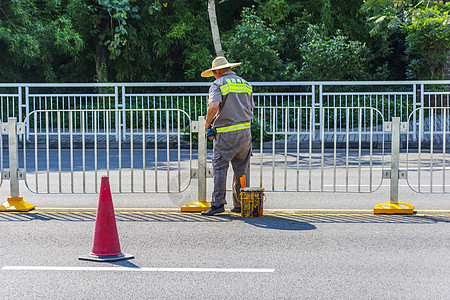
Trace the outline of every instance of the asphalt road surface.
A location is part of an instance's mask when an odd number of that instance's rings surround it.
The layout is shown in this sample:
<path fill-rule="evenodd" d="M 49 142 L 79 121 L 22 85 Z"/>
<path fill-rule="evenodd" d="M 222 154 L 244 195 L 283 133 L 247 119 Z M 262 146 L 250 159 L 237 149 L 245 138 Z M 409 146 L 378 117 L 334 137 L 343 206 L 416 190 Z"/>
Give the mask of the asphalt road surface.
<path fill-rule="evenodd" d="M 417 214 L 410 216 L 371 215 L 372 207 L 378 203 L 389 201 L 389 180 L 380 180 L 381 168 L 377 167 L 373 170 L 381 184 L 373 193 L 293 192 L 266 192 L 265 217 L 247 220 L 235 214 L 226 213 L 212 217 L 177 212 L 181 205 L 197 199 L 197 182 L 194 178 L 182 193 L 113 194 L 117 223 L 122 251 L 134 255 L 135 259 L 114 263 L 98 263 L 78 260 L 79 255 L 87 255 L 91 251 L 98 194 L 33 194 L 20 180 L 20 194 L 38 209 L 27 213 L 0 213 L 0 299 L 315 299 L 450 299 L 450 255 L 450 194 L 415 193 L 406 180 L 400 180 L 399 200 L 414 204 Z M 297 181 L 295 167 L 286 176 L 281 161 L 274 172 L 264 172 L 264 185 L 270 187 L 274 177 L 278 189 L 283 189 L 284 180 L 289 187 L 295 187 Z M 324 188 L 332 188 L 334 169 L 328 167 L 324 174 Z M 312 175 L 315 188 L 320 187 L 321 170 L 316 159 Z M 50 185 L 52 190 L 58 189 L 58 175 L 53 160 Z M 177 181 L 167 181 L 167 171 L 162 169 L 158 174 L 159 182 L 176 186 Z M 0 190 L 0 200 L 9 196 L 9 182 L 4 180 Z M 367 191 L 367 164 L 363 162 L 362 185 Z M 350 186 L 355 191 L 358 182 L 353 164 Z M 39 183 L 45 188 L 47 175 L 45 171 L 40 176 Z M 253 180 L 259 180 L 259 166 L 255 165 L 253 171 Z M 337 171 L 338 187 L 342 189 L 342 169 Z M 208 178 L 208 199 L 212 190 L 212 180 Z M 422 171 L 425 183 L 430 183 L 429 175 Z M 35 182 L 31 174 L 26 175 L 30 185 Z M 66 189 L 71 182 L 64 178 L 62 184 Z M 160 156 L 161 167 L 164 168 L 164 157 Z M 189 175 L 182 178 L 184 183 L 189 182 Z M 185 175 L 188 166 L 183 164 L 182 169 Z M 264 167 L 270 169 L 270 160 Z M 226 197 L 231 204 L 230 192 Z M 440 175 L 433 180 L 439 183 Z M 130 178 L 124 170 L 123 177 Z M 136 174 L 136 181 L 143 179 Z M 92 178 L 85 183 L 92 185 Z"/>
<path fill-rule="evenodd" d="M 116 216 L 122 251 L 134 255 L 136 259 L 113 263 L 102 263 L 77 260 L 79 256 L 88 254 L 92 247 L 95 213 L 85 212 L 35 212 L 29 213 L 0 213 L 1 234 L 0 239 L 0 299 L 448 299 L 450 295 L 449 279 L 450 275 L 450 215 L 378 216 L 367 214 L 270 214 L 258 219 L 243 219 L 239 215 L 226 213 L 212 217 L 204 217 L 197 214 L 137 212 L 118 212 Z"/>

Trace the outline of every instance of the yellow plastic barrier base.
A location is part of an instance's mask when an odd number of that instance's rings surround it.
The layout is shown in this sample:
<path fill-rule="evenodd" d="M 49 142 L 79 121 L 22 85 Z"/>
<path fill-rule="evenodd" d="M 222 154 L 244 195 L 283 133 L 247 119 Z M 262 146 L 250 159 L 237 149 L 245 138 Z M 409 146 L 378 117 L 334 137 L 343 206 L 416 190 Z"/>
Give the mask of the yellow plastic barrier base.
<path fill-rule="evenodd" d="M 0 207 L 0 211 L 15 211 L 26 212 L 31 210 L 35 208 L 35 206 L 23 201 L 23 197 L 8 197 L 6 202 L 2 205 Z"/>
<path fill-rule="evenodd" d="M 401 214 L 412 215 L 414 212 L 414 205 L 402 202 L 398 202 L 398 204 L 393 204 L 389 202 L 385 202 L 376 205 L 373 210 L 374 215 L 375 214 Z"/>
<path fill-rule="evenodd" d="M 209 210 L 209 209 L 211 206 L 211 201 L 204 202 L 198 201 L 193 201 L 186 204 L 181 207 L 181 212 L 200 212 Z"/>

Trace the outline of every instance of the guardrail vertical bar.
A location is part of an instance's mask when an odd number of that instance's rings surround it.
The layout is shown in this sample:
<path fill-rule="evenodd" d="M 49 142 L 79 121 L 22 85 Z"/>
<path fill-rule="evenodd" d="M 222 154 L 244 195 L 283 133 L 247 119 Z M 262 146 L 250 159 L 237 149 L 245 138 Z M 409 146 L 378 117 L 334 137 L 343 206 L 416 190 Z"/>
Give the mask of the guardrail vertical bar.
<path fill-rule="evenodd" d="M 169 110 L 166 110 L 166 149 L 167 155 L 166 153 L 167 161 L 167 192 L 170 192 L 170 140 L 169 129 L 170 131 L 169 124 Z M 205 175 L 206 177 L 206 172 Z"/>
<path fill-rule="evenodd" d="M 361 169 L 362 151 L 362 109 L 360 108 L 358 108 L 358 153 L 358 192 L 361 192 Z"/>
<path fill-rule="evenodd" d="M 133 124 L 134 118 L 133 110 L 130 110 L 130 170 L 131 174 L 130 183 L 131 192 L 134 192 L 134 154 L 134 136 L 133 131 L 134 133 L 134 128 Z"/>
<path fill-rule="evenodd" d="M 425 94 L 424 88 L 424 84 L 421 84 L 420 90 L 421 92 L 420 99 L 421 97 L 421 102 L 420 104 L 421 108 L 424 108 L 424 92 Z M 424 132 L 424 116 L 421 112 L 421 114 L 419 122 L 422 125 L 419 125 L 419 130 L 420 132 Z"/>
<path fill-rule="evenodd" d="M 323 134 L 322 134 L 325 130 L 324 118 L 323 99 L 323 85 L 320 85 L 319 88 L 319 123 L 321 140 L 323 138 Z"/>
<path fill-rule="evenodd" d="M 122 102 L 120 106 L 121 106 L 122 112 L 122 121 L 120 125 L 119 123 L 119 127 L 121 126 L 123 131 L 122 136 L 123 134 L 122 138 L 125 142 L 126 138 L 126 111 L 125 113 L 126 107 L 126 99 L 125 94 L 126 96 L 125 90 L 126 92 L 124 85 L 122 88 Z M 130 110 L 131 108 L 131 95 L 130 97 Z M 120 131 L 120 128 L 119 129 Z"/>
<path fill-rule="evenodd" d="M 446 131 L 447 121 L 446 123 L 447 115 L 447 108 L 443 108 L 443 143 L 442 141 L 443 147 L 443 182 L 443 191 L 445 194 L 445 182 L 446 160 Z"/>
<path fill-rule="evenodd" d="M 390 204 L 398 204 L 398 199 L 399 165 L 400 131 L 400 117 L 392 117 L 392 134 L 391 157 L 391 172 L 390 195 Z"/>
<path fill-rule="evenodd" d="M 321 182 L 321 190 L 323 193 L 324 187 L 324 161 L 325 145 L 324 147 L 325 141 L 325 137 L 324 133 L 325 129 L 325 125 L 323 124 L 323 120 L 324 108 L 320 108 L 321 122 L 321 126 L 322 128 L 320 132 L 321 134 Z"/>
<path fill-rule="evenodd" d="M 38 115 L 35 111 L 34 113 L 34 145 L 35 167 L 35 179 L 36 193 L 40 192 L 39 191 L 38 178 L 38 155 L 37 151 L 38 147 L 38 143 L 37 138 L 38 140 L 37 131 L 37 117 Z"/>
<path fill-rule="evenodd" d="M 433 190 L 433 167 L 434 141 L 434 108 L 431 108 L 430 111 L 430 190 L 431 194 Z"/>
<path fill-rule="evenodd" d="M 300 129 L 301 115 L 300 110 L 301 112 L 301 108 L 297 108 L 297 147 L 296 166 L 296 187 L 298 192 L 299 190 L 300 170 L 299 166 L 300 156 Z M 260 176 L 262 177 L 262 173 Z"/>
<path fill-rule="evenodd" d="M 265 123 L 263 121 L 264 119 L 265 109 L 264 106 L 261 110 L 260 115 L 260 186 L 262 189 L 263 183 L 263 149 L 264 151 L 263 143 L 264 135 L 263 135 Z"/>
<path fill-rule="evenodd" d="M 177 147 L 178 153 L 178 192 L 181 192 L 181 112 L 178 108 L 177 113 L 177 137 L 178 149 Z"/>
<path fill-rule="evenodd" d="M 74 167 L 73 160 L 74 162 L 73 155 L 74 157 L 73 148 L 73 112 L 71 111 L 69 111 L 69 125 L 70 143 L 70 160 L 71 178 L 71 192 L 74 193 Z"/>
<path fill-rule="evenodd" d="M 50 156 L 49 151 L 50 153 L 49 134 L 49 122 L 48 111 L 45 111 L 45 116 L 46 140 L 46 164 L 47 170 L 46 168 L 47 184 L 47 193 L 50 193 Z"/>
<path fill-rule="evenodd" d="M 313 126 L 314 118 L 314 107 L 311 107 L 310 112 L 309 140 L 309 161 L 308 159 L 309 165 L 309 177 L 308 181 L 309 187 L 309 191 L 311 191 L 312 185 L 312 146 L 313 134 L 314 124 Z"/>
<path fill-rule="evenodd" d="M 85 119 L 86 115 L 85 117 L 86 112 L 85 111 L 81 111 L 81 115 L 82 131 L 82 176 L 83 177 L 82 182 L 83 193 L 86 193 L 86 157 L 85 148 L 86 150 L 85 141 L 85 124 L 86 126 Z"/>
<path fill-rule="evenodd" d="M 119 193 L 122 193 L 122 142 L 121 131 L 119 128 L 118 145 L 118 165 L 119 181 L 118 186 L 119 184 Z M 120 124 L 121 122 L 121 113 L 117 114 L 118 118 L 117 122 Z"/>
<path fill-rule="evenodd" d="M 423 106 L 419 111 L 419 131 L 418 150 L 418 190 L 420 194 L 421 188 L 421 151 L 422 145 L 423 125 Z"/>
<path fill-rule="evenodd" d="M 335 106 L 334 111 L 334 138 L 333 157 L 333 181 L 333 189 L 334 193 L 336 191 L 337 175 L 337 109 Z"/>
<path fill-rule="evenodd" d="M 275 182 L 275 141 L 276 123 L 276 109 L 274 106 L 273 111 L 273 119 L 272 138 L 272 190 L 275 190 L 275 186 L 274 188 Z"/>
<path fill-rule="evenodd" d="M 116 137 L 116 141 L 118 141 L 119 137 L 120 125 L 118 121 L 119 119 L 118 114 L 119 116 L 119 95 L 118 86 L 116 86 L 115 89 L 115 106 L 114 104 L 115 110 L 115 125 Z M 125 86 L 122 86 L 122 104 L 124 101 L 125 95 L 126 89 L 125 91 Z"/>
<path fill-rule="evenodd" d="M 287 155 L 288 157 L 287 150 L 288 145 L 287 141 L 288 137 L 287 135 L 288 129 L 288 125 L 289 113 L 288 108 L 285 108 L 285 146 L 284 157 L 285 157 L 284 176 L 284 189 L 286 192 L 287 188 Z"/>
<path fill-rule="evenodd" d="M 207 152 L 206 154 L 207 148 L 206 138 L 205 117 L 203 116 L 199 116 L 198 147 L 198 202 L 206 202 L 206 164 Z"/>
<path fill-rule="evenodd" d="M 109 114 L 106 110 L 105 115 L 105 119 L 104 124 L 106 132 L 106 153 L 107 171 L 107 176 L 110 177 L 110 148 L 109 133 L 110 129 L 109 124 Z"/>
<path fill-rule="evenodd" d="M 94 140 L 94 183 L 95 193 L 99 192 L 98 191 L 98 174 L 97 176 L 98 169 L 98 165 L 97 146 L 97 141 L 98 143 L 97 135 L 98 125 L 97 121 L 98 117 L 98 111 L 95 111 L 93 115 L 93 120 Z"/>
<path fill-rule="evenodd" d="M 25 99 L 26 111 L 26 115 L 28 116 L 30 112 L 29 111 L 29 88 L 27 85 L 25 88 Z M 27 127 L 27 131 L 26 129 L 27 134 L 26 139 L 29 140 L 30 128 L 29 122 L 27 118 L 27 122 L 25 126 Z M 36 132 L 36 127 L 35 130 Z"/>
<path fill-rule="evenodd" d="M 413 106 L 412 111 L 415 111 L 417 107 L 417 85 L 415 84 L 413 84 Z M 416 134 L 417 132 L 416 125 L 417 119 L 416 114 L 413 114 L 413 140 L 416 140 L 417 138 Z M 409 112 L 408 113 L 409 115 Z"/>
<path fill-rule="evenodd" d="M 315 85 L 312 85 L 312 108 L 314 112 L 314 110 L 316 105 L 315 100 L 316 102 L 315 92 L 316 94 Z M 313 118 L 312 120 L 311 118 L 312 124 L 312 129 L 315 129 L 315 118 Z M 312 139 L 314 140 L 314 135 L 312 135 Z"/>
<path fill-rule="evenodd" d="M 61 113 L 58 109 L 57 114 L 57 122 L 58 146 L 58 179 L 59 177 L 58 189 L 61 194 L 62 191 L 62 168 L 61 163 L 62 163 L 61 144 Z"/>
<path fill-rule="evenodd" d="M 346 109 L 346 169 L 346 192 L 348 192 L 349 182 L 349 118 L 350 112 L 348 106 Z"/>
<path fill-rule="evenodd" d="M 370 173 L 369 178 L 370 182 L 369 183 L 371 193 L 372 191 L 373 171 L 373 161 L 372 163 L 373 157 L 373 113 L 374 109 L 372 108 L 370 108 L 370 158 L 369 162 L 370 166 Z"/>
<path fill-rule="evenodd" d="M 158 168 L 158 153 L 157 128 L 157 111 L 155 108 L 154 113 L 154 137 L 155 135 L 154 141 L 154 145 L 155 167 L 155 192 L 158 192 L 158 178 L 157 174 Z"/>
<path fill-rule="evenodd" d="M 145 110 L 142 110 L 142 147 L 143 155 L 142 157 L 143 161 L 143 165 L 142 169 L 143 173 L 143 191 L 145 194 L 146 190 L 146 135 L 145 114 Z"/>
<path fill-rule="evenodd" d="M 18 117 L 20 122 L 24 121 L 23 120 L 23 115 L 22 110 L 23 106 L 22 91 L 22 87 L 19 86 L 18 89 Z"/>

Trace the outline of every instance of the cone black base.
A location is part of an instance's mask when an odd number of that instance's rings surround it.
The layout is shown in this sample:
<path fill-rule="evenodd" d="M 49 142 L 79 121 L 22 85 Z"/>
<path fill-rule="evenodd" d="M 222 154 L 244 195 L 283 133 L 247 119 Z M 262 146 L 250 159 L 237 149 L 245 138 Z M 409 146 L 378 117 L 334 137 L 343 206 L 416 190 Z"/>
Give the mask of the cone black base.
<path fill-rule="evenodd" d="M 134 256 L 129 254 L 109 255 L 102 255 L 88 254 L 90 255 L 83 256 L 79 256 L 79 260 L 84 260 L 102 262 L 111 262 L 123 260 L 133 259 L 135 257 Z"/>

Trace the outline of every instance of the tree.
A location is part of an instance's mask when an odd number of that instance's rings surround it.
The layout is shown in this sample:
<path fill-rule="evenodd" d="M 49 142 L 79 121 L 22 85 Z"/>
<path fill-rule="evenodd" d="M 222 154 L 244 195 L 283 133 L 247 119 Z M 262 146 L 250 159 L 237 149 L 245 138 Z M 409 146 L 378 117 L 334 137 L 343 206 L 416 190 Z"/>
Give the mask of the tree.
<path fill-rule="evenodd" d="M 444 66 L 450 50 L 450 20 L 449 16 L 450 4 L 446 4 L 434 1 L 416 0 L 368 0 L 360 8 L 371 16 L 367 19 L 372 24 L 371 35 L 380 35 L 386 40 L 396 32 L 402 32 L 405 37 L 404 42 L 406 46 L 404 58 L 407 60 L 407 69 L 406 74 L 409 79 L 442 79 L 444 76 Z"/>
<path fill-rule="evenodd" d="M 267 25 L 256 13 L 255 8 L 244 8 L 242 14 L 242 18 L 236 27 L 234 32 L 230 33 L 224 44 L 228 50 L 227 54 L 231 60 L 241 61 L 244 63 L 239 67 L 240 71 L 248 80 L 255 81 L 259 81 L 280 80 L 284 77 L 286 70 L 282 60 L 280 59 L 276 40 L 277 36 L 276 32 Z"/>
<path fill-rule="evenodd" d="M 68 2 L 54 1 L 24 0 L 12 0 L 5 2 L 0 2 L 0 48 L 2 52 L 0 62 L 0 69 L 1 81 L 26 81 L 30 82 L 43 81 L 56 81 L 64 73 L 64 69 L 68 66 L 73 66 L 78 60 L 78 56 L 85 46 L 83 39 L 73 27 L 72 21 L 66 10 Z"/>
<path fill-rule="evenodd" d="M 215 5 L 215 0 L 208 0 L 208 12 L 210 21 L 211 29 L 216 56 L 224 56 L 221 44 L 219 30 L 217 22 L 217 19 Z"/>
<path fill-rule="evenodd" d="M 308 30 L 305 36 L 305 41 L 300 47 L 302 59 L 302 64 L 300 70 L 294 73 L 294 78 L 301 80 L 367 80 L 372 79 L 369 72 L 370 52 L 366 45 L 358 41 L 351 41 L 339 30 L 333 35 L 327 36 L 323 27 L 316 25 L 311 25 Z"/>
<path fill-rule="evenodd" d="M 133 4 L 137 0 L 94 0 L 80 1 L 72 0 L 68 8 L 77 29 L 86 41 L 95 48 L 94 58 L 97 82 L 106 82 L 109 80 L 108 75 L 108 59 L 114 60 L 121 55 L 123 46 L 127 43 L 126 37 L 128 33 L 127 29 L 129 20 L 133 18 L 140 18 L 138 6 Z"/>

